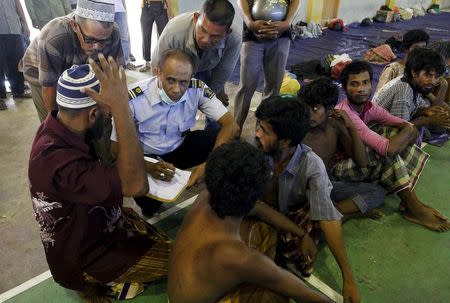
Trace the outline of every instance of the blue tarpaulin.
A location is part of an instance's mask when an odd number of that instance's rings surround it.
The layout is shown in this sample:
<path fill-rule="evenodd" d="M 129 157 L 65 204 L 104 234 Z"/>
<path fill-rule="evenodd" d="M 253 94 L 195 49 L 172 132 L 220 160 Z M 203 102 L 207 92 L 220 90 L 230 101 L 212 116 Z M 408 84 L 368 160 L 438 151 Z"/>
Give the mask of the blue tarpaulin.
<path fill-rule="evenodd" d="M 439 39 L 450 40 L 450 13 L 443 12 L 439 15 L 427 14 L 422 17 L 413 18 L 412 20 L 392 23 L 375 23 L 369 26 L 361 26 L 357 23 L 349 24 L 345 32 L 338 32 L 326 29 L 321 37 L 314 39 L 303 39 L 297 38 L 291 44 L 291 46 L 286 69 L 289 70 L 291 66 L 301 62 L 316 59 L 323 61 L 326 55 L 348 53 L 352 59 L 360 58 L 365 54 L 367 50 L 376 46 L 382 43 L 390 37 L 398 33 L 403 34 L 412 29 L 423 29 L 428 32 L 431 38 L 430 43 Z M 378 65 L 372 64 L 374 71 L 374 82 L 373 87 L 376 87 L 383 65 Z M 238 63 L 229 81 L 237 84 L 239 81 L 239 74 L 240 64 Z M 261 91 L 263 86 L 263 78 L 261 75 L 258 90 Z M 398 58 L 404 55 L 397 53 Z"/>

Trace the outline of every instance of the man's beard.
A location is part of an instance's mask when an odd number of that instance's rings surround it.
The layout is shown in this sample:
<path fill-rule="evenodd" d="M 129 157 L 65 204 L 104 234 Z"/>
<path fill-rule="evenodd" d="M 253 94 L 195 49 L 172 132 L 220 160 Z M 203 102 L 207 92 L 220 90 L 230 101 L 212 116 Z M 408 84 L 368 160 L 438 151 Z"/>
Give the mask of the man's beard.
<path fill-rule="evenodd" d="M 428 88 L 418 87 L 418 90 L 421 95 L 425 96 L 433 92 L 435 88 L 435 86 L 430 87 L 432 88 Z"/>
<path fill-rule="evenodd" d="M 108 118 L 103 114 L 99 114 L 94 123 L 91 127 L 87 129 L 85 137 L 85 141 L 88 143 L 98 140 L 103 137 L 105 126 L 107 122 Z"/>
<path fill-rule="evenodd" d="M 267 146 L 268 150 L 264 150 L 264 148 L 260 141 L 256 136 L 254 139 L 254 145 L 264 152 L 264 154 L 271 156 L 275 155 L 279 150 L 279 142 L 276 143 L 276 146 Z"/>

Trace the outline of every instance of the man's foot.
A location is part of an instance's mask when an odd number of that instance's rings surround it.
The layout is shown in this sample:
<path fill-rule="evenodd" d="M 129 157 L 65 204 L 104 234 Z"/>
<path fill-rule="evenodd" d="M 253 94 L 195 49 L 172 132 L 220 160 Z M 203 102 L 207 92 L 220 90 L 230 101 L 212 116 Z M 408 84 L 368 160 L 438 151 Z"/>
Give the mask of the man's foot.
<path fill-rule="evenodd" d="M 366 217 L 375 220 L 377 220 L 384 216 L 384 213 L 378 209 L 375 208 L 368 211 L 363 215 Z"/>
<path fill-rule="evenodd" d="M 420 203 L 417 207 L 411 208 L 403 212 L 403 217 L 407 220 L 417 224 L 422 225 L 434 231 L 441 232 L 447 232 L 450 228 L 450 223 L 445 216 L 438 211 L 431 207 Z"/>
<path fill-rule="evenodd" d="M 129 62 L 131 63 L 126 64 L 125 68 L 129 70 L 135 70 L 136 68 L 136 67 L 133 63 Z"/>
<path fill-rule="evenodd" d="M 151 69 L 151 64 L 150 62 L 146 62 L 144 66 L 139 69 L 139 72 L 146 72 Z"/>
<path fill-rule="evenodd" d="M 0 110 L 7 110 L 7 106 L 4 100 L 2 99 L 0 99 Z"/>
<path fill-rule="evenodd" d="M 13 93 L 13 98 L 19 98 L 17 99 L 28 98 L 32 98 L 32 95 L 30 91 L 28 90 L 21 93 Z"/>

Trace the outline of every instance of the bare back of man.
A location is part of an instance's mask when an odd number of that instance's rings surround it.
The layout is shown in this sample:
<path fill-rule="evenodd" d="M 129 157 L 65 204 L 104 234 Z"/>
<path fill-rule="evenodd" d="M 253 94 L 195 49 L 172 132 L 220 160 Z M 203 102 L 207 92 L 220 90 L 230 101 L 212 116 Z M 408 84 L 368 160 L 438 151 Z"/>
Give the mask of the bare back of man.
<path fill-rule="evenodd" d="M 187 303 L 194 302 L 198 303 L 207 302 L 216 302 L 230 289 L 236 286 L 236 281 L 233 281 L 222 268 L 223 264 L 222 255 L 220 251 L 220 247 L 227 246 L 234 247 L 243 251 L 248 249 L 240 238 L 239 234 L 231 234 L 227 232 L 221 219 L 214 215 L 213 211 L 207 202 L 208 196 L 207 192 L 203 192 L 199 196 L 184 220 L 176 239 L 176 244 L 173 250 L 170 258 L 168 286 L 168 290 L 170 301 L 172 303 L 182 302 Z"/>
<path fill-rule="evenodd" d="M 242 218 L 229 217 L 219 218 L 208 204 L 209 195 L 206 191 L 201 193 L 185 218 L 176 239 L 169 262 L 168 277 L 168 295 L 171 303 L 206 303 L 219 302 L 223 298 L 234 291 L 245 282 L 263 287 L 286 296 L 286 303 L 289 297 L 305 300 L 309 302 L 329 302 L 328 298 L 310 289 L 294 275 L 276 266 L 272 260 L 256 250 L 248 247 L 242 240 L 239 233 L 239 228 Z"/>

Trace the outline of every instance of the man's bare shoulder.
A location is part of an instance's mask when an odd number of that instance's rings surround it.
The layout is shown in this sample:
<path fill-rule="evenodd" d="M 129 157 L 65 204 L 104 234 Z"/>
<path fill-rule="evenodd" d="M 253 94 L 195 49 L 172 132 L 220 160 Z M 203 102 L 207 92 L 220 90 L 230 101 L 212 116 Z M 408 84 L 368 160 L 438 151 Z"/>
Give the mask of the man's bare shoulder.
<path fill-rule="evenodd" d="M 346 130 L 346 128 L 343 122 L 339 120 L 334 118 L 335 117 L 330 117 L 328 121 L 329 121 L 329 125 L 332 130 L 337 134 Z"/>
<path fill-rule="evenodd" d="M 217 269 L 226 275 L 229 282 L 232 281 L 239 284 L 245 282 L 254 283 L 265 282 L 272 279 L 277 276 L 279 270 L 272 260 L 257 250 L 249 247 L 242 241 L 226 241 L 215 244 L 211 252 L 211 257 L 210 261 L 217 265 Z"/>

